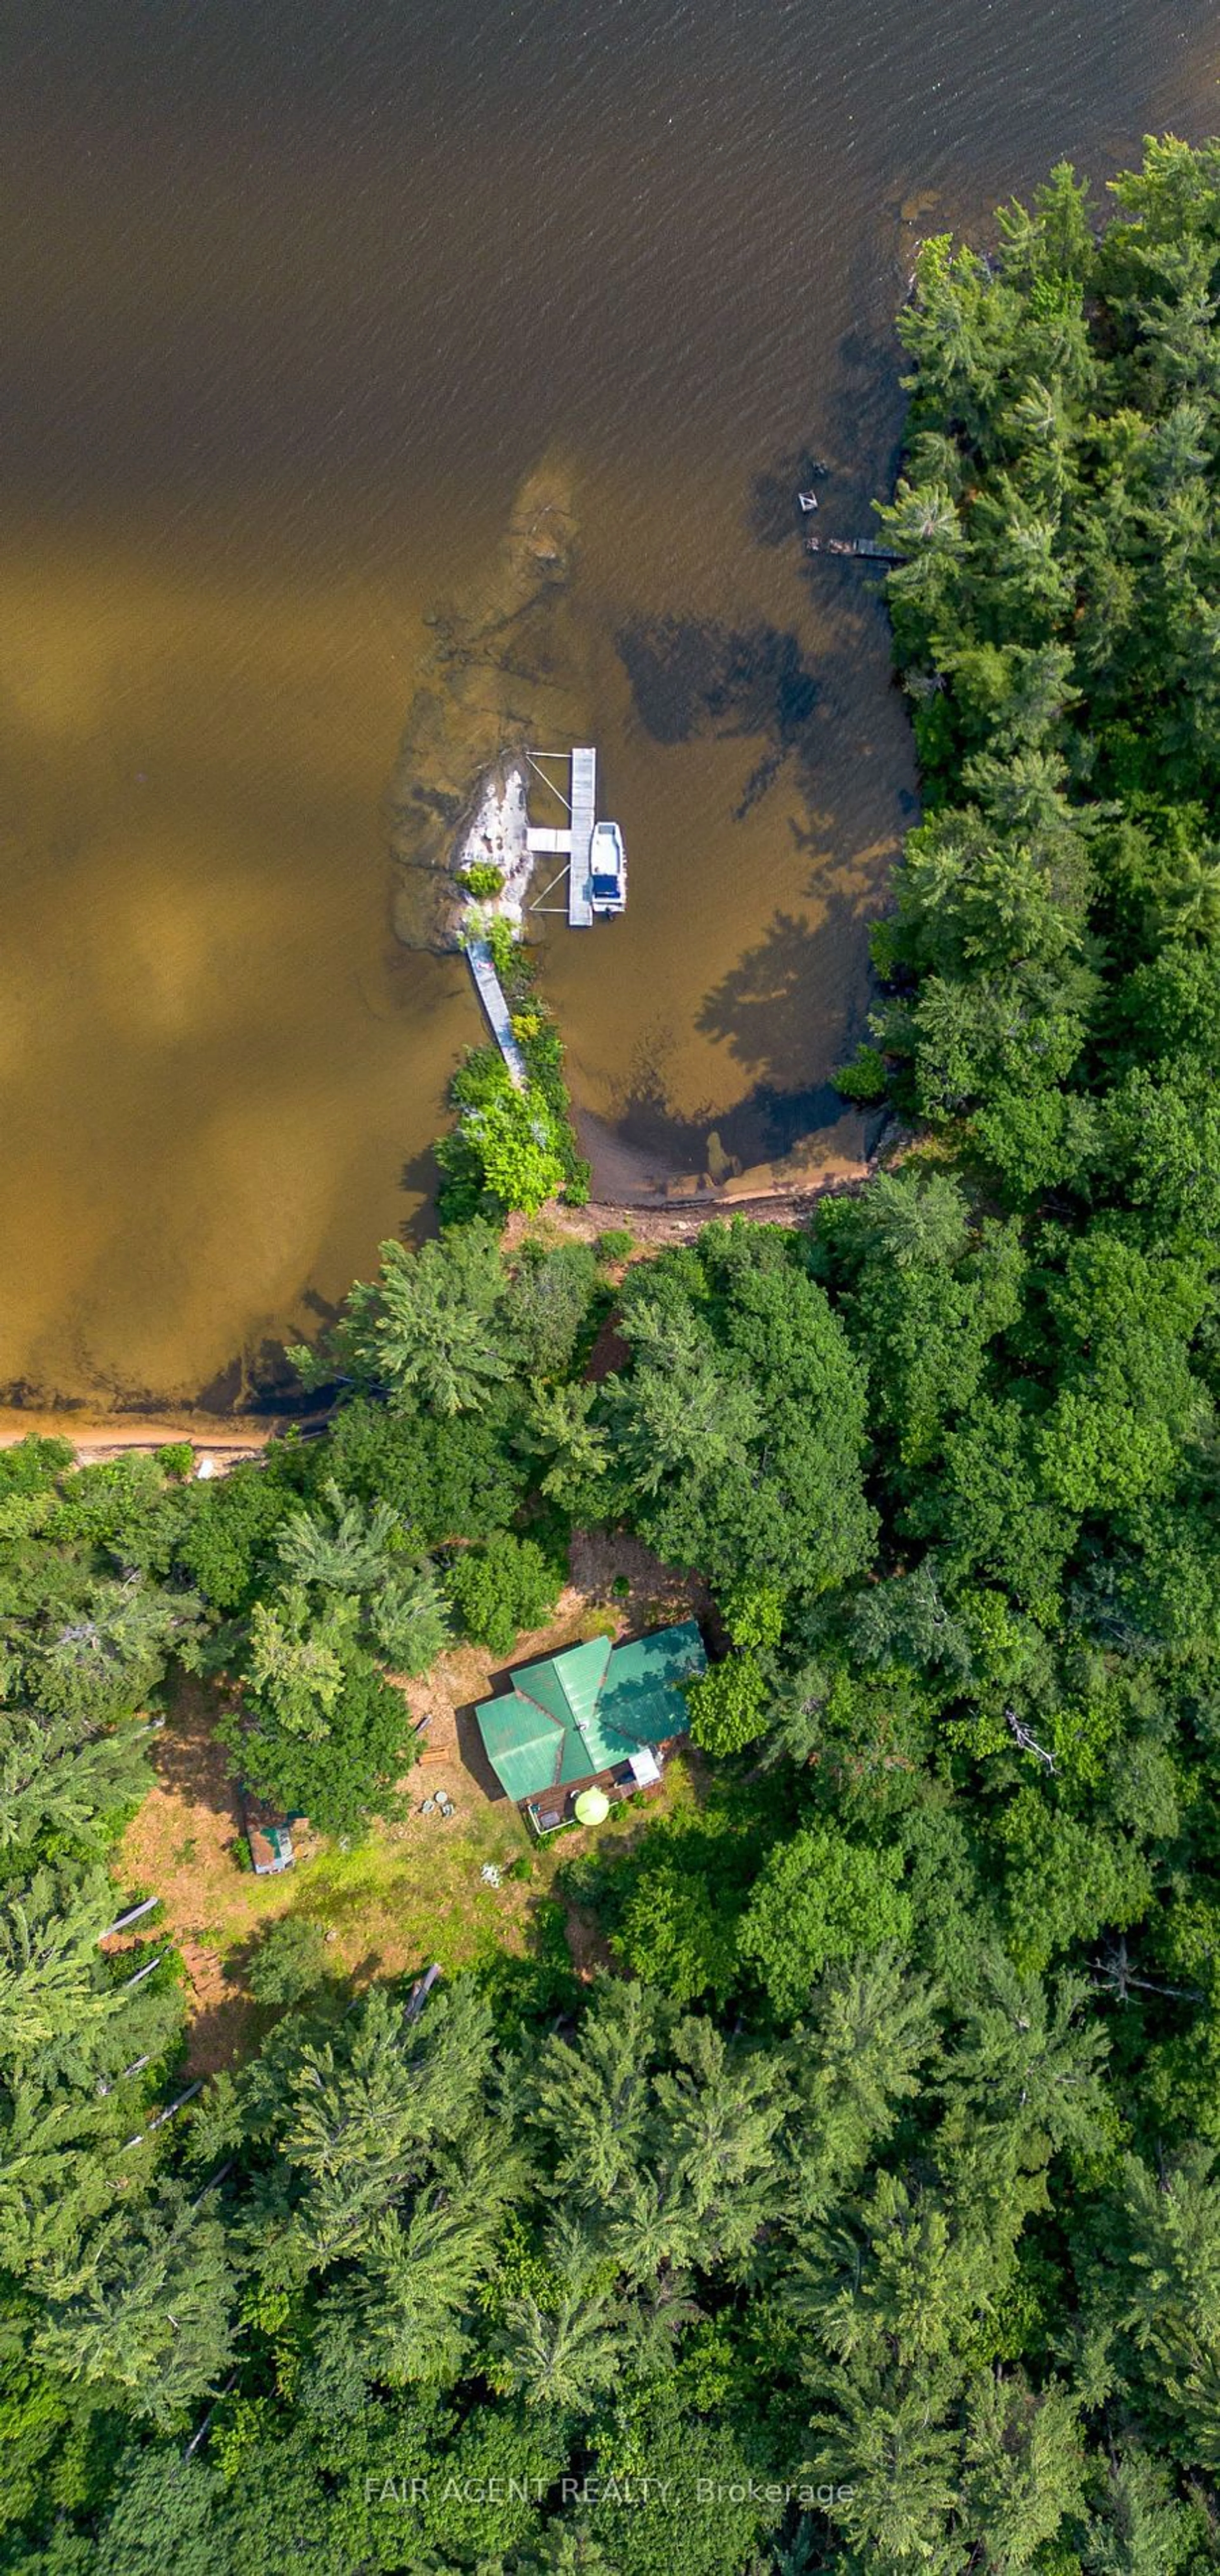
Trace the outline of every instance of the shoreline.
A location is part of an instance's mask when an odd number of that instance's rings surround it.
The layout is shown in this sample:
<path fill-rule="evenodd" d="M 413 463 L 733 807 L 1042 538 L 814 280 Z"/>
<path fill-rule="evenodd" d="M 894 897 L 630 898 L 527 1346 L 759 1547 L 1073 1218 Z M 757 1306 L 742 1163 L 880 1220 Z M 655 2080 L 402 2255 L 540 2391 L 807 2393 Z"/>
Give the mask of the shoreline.
<path fill-rule="evenodd" d="M 52 1437 L 70 1442 L 77 1464 L 94 1464 L 116 1459 L 133 1450 L 150 1450 L 188 1440 L 198 1460 L 209 1459 L 215 1471 L 262 1452 L 291 1416 L 267 1416 L 247 1425 L 240 1416 L 223 1417 L 159 1408 L 145 1414 L 132 1409 L 106 1415 L 84 1403 L 0 1408 L 0 1450 L 32 1437 Z"/>
<path fill-rule="evenodd" d="M 867 1156 L 832 1156 L 803 1172 L 774 1167 L 769 1182 L 750 1171 L 719 1186 L 710 1183 L 696 1192 L 663 1191 L 611 1199 L 594 1196 L 579 1210 L 555 1203 L 543 1212 L 545 1220 L 589 1241 L 611 1230 L 626 1230 L 641 1246 L 688 1238 L 706 1225 L 738 1216 L 761 1223 L 802 1224 L 822 1198 L 857 1190 L 901 1151 L 909 1133 L 892 1117 L 886 1121 Z M 512 1250 L 530 1229 L 528 1221 L 515 1216 L 504 1231 L 505 1248 Z"/>
<path fill-rule="evenodd" d="M 688 1238 L 707 1224 L 740 1215 L 758 1222 L 801 1224 L 821 1198 L 861 1187 L 901 1143 L 902 1128 L 890 1117 L 866 1156 L 831 1156 L 804 1172 L 772 1166 L 770 1180 L 759 1178 L 757 1168 L 719 1185 L 709 1183 L 694 1191 L 671 1188 L 610 1197 L 594 1196 L 580 1209 L 555 1202 L 542 1212 L 544 1219 L 587 1241 L 614 1230 L 630 1231 L 641 1246 Z M 188 1440 L 198 1461 L 209 1460 L 214 1474 L 264 1452 L 271 1442 L 302 1417 L 296 1410 L 251 1417 L 209 1415 L 167 1407 L 99 1413 L 85 1402 L 0 1407 L 0 1450 L 33 1436 L 61 1438 L 71 1443 L 76 1464 L 94 1464 Z M 507 1221 L 501 1240 L 511 1251 L 530 1229 L 530 1221 L 516 1215 Z"/>

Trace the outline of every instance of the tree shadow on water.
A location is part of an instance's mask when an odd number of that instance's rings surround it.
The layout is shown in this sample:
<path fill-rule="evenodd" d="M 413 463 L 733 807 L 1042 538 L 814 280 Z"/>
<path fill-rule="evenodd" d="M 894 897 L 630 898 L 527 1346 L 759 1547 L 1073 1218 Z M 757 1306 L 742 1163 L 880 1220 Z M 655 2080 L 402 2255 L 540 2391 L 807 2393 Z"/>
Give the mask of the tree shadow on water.
<path fill-rule="evenodd" d="M 636 713 L 649 735 L 660 744 L 675 744 L 713 734 L 761 736 L 780 756 L 799 741 L 817 706 L 818 682 L 804 661 L 797 635 L 763 623 L 747 629 L 731 629 L 714 621 L 670 616 L 633 620 L 621 629 L 615 642 L 631 686 Z"/>
<path fill-rule="evenodd" d="M 663 1035 L 642 1041 L 613 1100 L 613 1134 L 620 1143 L 649 1162 L 655 1181 L 665 1174 L 699 1175 L 718 1162 L 713 1178 L 722 1177 L 725 1167 L 741 1169 L 786 1155 L 799 1139 L 833 1123 L 841 1114 L 841 1099 L 827 1080 L 812 1083 L 799 1077 L 808 1066 L 809 1032 L 806 1024 L 803 1054 L 793 1045 L 796 1079 L 778 1077 L 771 1067 L 731 1106 L 697 1106 L 693 1111 L 678 1109 L 671 1093 L 666 1065 L 670 1049 Z"/>
<path fill-rule="evenodd" d="M 441 1176 L 433 1145 L 429 1145 L 405 1162 L 399 1176 L 399 1189 L 404 1195 L 415 1197 L 418 1203 L 411 1214 L 403 1218 L 398 1230 L 401 1239 L 417 1249 L 425 1241 L 436 1237 L 440 1231 L 435 1202 Z"/>
<path fill-rule="evenodd" d="M 747 950 L 703 1001 L 696 1023 L 701 1032 L 725 1046 L 759 1084 L 775 1093 L 808 1095 L 810 1069 L 824 1045 L 823 1011 L 818 1002 L 825 995 L 832 960 L 842 956 L 858 906 L 849 891 L 823 882 L 819 887 L 820 918 L 815 925 L 806 916 L 779 910 L 761 939 Z M 834 1030 L 837 1049 L 842 1043 L 842 1023 Z"/>

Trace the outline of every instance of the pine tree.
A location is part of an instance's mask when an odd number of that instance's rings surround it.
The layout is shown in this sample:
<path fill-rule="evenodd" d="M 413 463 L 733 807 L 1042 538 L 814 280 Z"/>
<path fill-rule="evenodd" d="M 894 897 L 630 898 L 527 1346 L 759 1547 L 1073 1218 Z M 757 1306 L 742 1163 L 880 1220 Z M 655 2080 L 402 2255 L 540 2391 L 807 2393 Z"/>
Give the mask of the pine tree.
<path fill-rule="evenodd" d="M 0 2062 L 20 2072 L 40 2060 L 45 2071 L 49 2053 L 68 2058 L 89 2039 L 93 2026 L 123 2013 L 126 2004 L 122 1990 L 110 1984 L 97 1941 L 113 1911 L 113 1892 L 100 1872 L 87 1877 L 44 1868 L 9 1897 L 0 1920 Z"/>
<path fill-rule="evenodd" d="M 1020 2374 L 1002 2377 L 996 2372 L 971 2391 L 963 2452 L 960 2511 L 964 2534 L 979 2564 L 1004 2576 L 1035 2563 L 1037 2554 L 1083 2506 L 1087 2466 L 1075 2401 L 1064 2383 L 1055 2380 L 1037 2394 Z"/>
<path fill-rule="evenodd" d="M 135 2414 L 164 2429 L 180 2423 L 184 2410 L 217 2385 L 233 2352 L 232 2312 L 234 2280 L 224 2226 L 210 2201 L 192 2203 L 182 2186 L 168 2181 L 149 2199 L 118 2208 L 87 2239 L 76 2262 L 48 2287 L 45 2314 L 33 2338 L 37 2358 L 69 2380 L 126 2398 Z"/>
<path fill-rule="evenodd" d="M 909 1967 L 899 1949 L 890 1945 L 834 1965 L 813 1993 L 809 2023 L 796 2025 L 789 2058 L 802 2112 L 793 2137 L 802 2212 L 810 2218 L 824 2216 L 832 2198 L 857 2180 L 868 2159 L 886 2146 L 902 2106 L 919 2093 L 921 2071 L 936 2053 L 938 2040 L 934 1989 Z"/>
<path fill-rule="evenodd" d="M 360 1596 L 373 1591 L 385 1575 L 387 1561 L 401 1535 L 399 1520 L 392 1507 L 380 1502 L 368 1508 L 345 1496 L 332 1476 L 320 1488 L 324 1512 L 300 1508 L 290 1513 L 276 1532 L 276 1549 L 289 1584 Z"/>
<path fill-rule="evenodd" d="M 152 1783 L 147 1758 L 147 1737 L 135 1729 L 83 1736 L 79 1726 L 61 1717 L 47 1719 L 17 1711 L 0 1718 L 0 1853 L 32 1849 L 46 1837 L 87 1841 L 97 1819 L 137 1800 Z"/>
<path fill-rule="evenodd" d="M 304 2184 L 295 2218 L 295 2232 L 306 2260 L 313 2266 L 358 2252 L 378 2218 L 431 2169 L 434 2157 L 477 2134 L 482 2121 L 481 2090 L 489 2055 L 489 2009 L 467 1984 L 433 1998 L 419 2022 L 407 2023 L 403 2002 L 374 1988 L 338 2041 L 305 2044 L 289 2077 L 290 2099 L 282 2135 L 283 2159 Z"/>
<path fill-rule="evenodd" d="M 672 2011 L 645 1987 L 608 1981 L 600 1987 L 583 2019 L 578 2043 L 552 2037 L 543 2049 L 535 2078 L 533 2120 L 555 2142 L 555 2187 L 592 2217 L 611 2205 L 617 2192 L 641 2166 L 651 2134 L 652 2101 L 649 2072 L 651 2058 L 672 2025 Z"/>
<path fill-rule="evenodd" d="M 1045 2161 L 1054 2151 L 1089 2151 L 1109 2142 L 1099 2073 L 1109 2048 L 1105 2031 L 1084 2021 L 1081 2010 L 1090 1989 L 1082 1978 L 1062 1977 L 1049 1994 L 1039 1978 L 1022 1975 L 998 1952 L 985 1961 L 979 1998 L 971 2007 L 949 2069 L 948 2086 L 992 2128 L 1010 2133 L 1021 2159 Z"/>

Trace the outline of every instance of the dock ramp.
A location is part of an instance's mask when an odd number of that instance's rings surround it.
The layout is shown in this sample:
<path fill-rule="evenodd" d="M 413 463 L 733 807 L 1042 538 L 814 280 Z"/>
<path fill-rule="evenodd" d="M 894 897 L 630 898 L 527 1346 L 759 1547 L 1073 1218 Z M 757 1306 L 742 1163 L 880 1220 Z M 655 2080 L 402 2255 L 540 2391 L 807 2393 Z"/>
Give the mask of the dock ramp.
<path fill-rule="evenodd" d="M 511 1018 L 507 1001 L 492 962 L 490 950 L 485 942 L 472 940 L 468 943 L 466 952 L 477 991 L 490 1027 L 515 1087 L 524 1090 L 527 1080 L 527 1068 L 519 1045 L 512 1033 Z"/>

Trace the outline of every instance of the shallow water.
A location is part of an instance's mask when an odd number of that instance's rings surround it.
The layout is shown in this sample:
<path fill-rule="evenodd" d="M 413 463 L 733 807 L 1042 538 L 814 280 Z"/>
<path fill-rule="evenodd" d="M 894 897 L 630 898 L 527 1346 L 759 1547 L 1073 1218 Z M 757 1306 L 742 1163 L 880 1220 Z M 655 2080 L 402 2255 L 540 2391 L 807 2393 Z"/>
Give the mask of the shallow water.
<path fill-rule="evenodd" d="M 658 1179 L 704 1168 L 709 1133 L 743 1165 L 780 1153 L 835 1114 L 826 1082 L 867 1007 L 863 926 L 911 804 L 910 753 L 879 606 L 851 566 L 803 564 L 790 499 L 804 455 L 826 458 L 822 532 L 859 530 L 891 467 L 900 401 L 890 321 L 919 231 L 979 218 L 1065 153 L 1099 177 L 1134 154 L 1145 128 L 1211 129 L 1220 46 L 1208 1 L 1051 0 L 766 0 L 461 0 L 310 1 L 4 0 L 2 30 L 4 511 L 0 541 L 0 1384 L 93 1400 L 232 1396 L 422 1209 L 447 1074 L 478 1025 L 463 965 L 408 952 L 393 938 L 385 798 L 438 604 L 480 585 L 526 475 L 558 458 L 580 532 L 559 683 L 602 755 L 604 789 L 632 853 L 630 913 L 580 937 L 548 922 L 546 984 L 561 1013 L 578 1102 L 599 1121 L 608 1178 Z"/>

